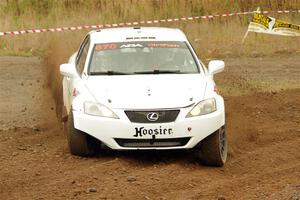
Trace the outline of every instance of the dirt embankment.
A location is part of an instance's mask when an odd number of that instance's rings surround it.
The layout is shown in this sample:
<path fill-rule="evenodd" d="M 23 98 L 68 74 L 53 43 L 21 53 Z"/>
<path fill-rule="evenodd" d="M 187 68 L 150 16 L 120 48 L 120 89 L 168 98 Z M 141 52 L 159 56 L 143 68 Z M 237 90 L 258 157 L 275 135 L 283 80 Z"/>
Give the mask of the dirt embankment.
<path fill-rule="evenodd" d="M 0 98 L 0 199 L 183 199 L 300 199 L 300 96 L 299 81 L 300 69 L 298 64 L 300 59 L 296 57 L 249 59 L 229 59 L 227 63 L 227 69 L 224 74 L 217 77 L 217 81 L 226 94 L 225 98 L 230 149 L 228 163 L 222 168 L 212 168 L 203 166 L 197 162 L 189 152 L 176 151 L 158 152 L 117 152 L 107 151 L 94 158 L 80 158 L 69 154 L 62 128 L 55 118 L 54 104 L 48 88 L 43 67 L 37 58 L 26 58 L 4 57 L 0 58 Z M 273 88 L 273 85 L 281 81 L 283 83 Z M 264 80 L 268 84 L 261 84 Z"/>

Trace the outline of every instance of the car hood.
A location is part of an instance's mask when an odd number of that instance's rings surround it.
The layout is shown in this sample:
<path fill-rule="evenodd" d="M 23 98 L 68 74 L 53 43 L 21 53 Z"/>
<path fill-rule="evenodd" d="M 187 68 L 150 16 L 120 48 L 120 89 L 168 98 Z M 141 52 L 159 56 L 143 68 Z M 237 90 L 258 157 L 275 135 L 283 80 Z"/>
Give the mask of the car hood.
<path fill-rule="evenodd" d="M 203 98 L 206 86 L 206 80 L 199 74 L 178 74 L 174 75 L 166 74 L 162 74 L 158 75 L 124 75 L 102 76 L 90 76 L 85 84 L 90 93 L 93 95 L 98 102 L 106 105 L 112 108 L 129 109 L 149 109 L 172 108 L 186 107 L 199 101 Z"/>

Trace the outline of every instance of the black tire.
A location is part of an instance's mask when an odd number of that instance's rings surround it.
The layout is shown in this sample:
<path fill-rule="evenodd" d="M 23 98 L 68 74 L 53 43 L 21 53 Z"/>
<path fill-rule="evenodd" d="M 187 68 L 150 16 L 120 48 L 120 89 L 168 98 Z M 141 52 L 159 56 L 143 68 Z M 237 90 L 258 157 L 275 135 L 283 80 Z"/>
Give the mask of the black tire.
<path fill-rule="evenodd" d="M 74 155 L 87 157 L 95 155 L 97 152 L 100 141 L 99 141 L 93 137 L 81 131 L 74 128 L 74 123 L 72 110 L 68 116 L 67 126 L 66 128 L 68 144 L 70 152 L 70 153 Z"/>
<path fill-rule="evenodd" d="M 206 165 L 211 166 L 221 167 L 225 164 L 227 157 L 228 146 L 227 141 L 227 137 L 225 127 L 221 127 L 221 128 L 210 135 L 202 141 L 201 140 L 200 153 L 198 150 L 197 154 L 201 154 L 199 156 L 202 163 Z"/>

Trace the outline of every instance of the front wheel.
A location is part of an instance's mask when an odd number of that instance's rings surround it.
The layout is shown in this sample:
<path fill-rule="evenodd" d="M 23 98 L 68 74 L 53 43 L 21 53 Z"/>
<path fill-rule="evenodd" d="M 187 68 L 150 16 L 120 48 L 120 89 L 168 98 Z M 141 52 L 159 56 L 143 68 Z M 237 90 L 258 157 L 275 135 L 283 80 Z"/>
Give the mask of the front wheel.
<path fill-rule="evenodd" d="M 200 150 L 197 151 L 198 156 L 199 156 L 202 163 L 209 166 L 215 166 L 220 167 L 224 165 L 226 161 L 227 157 L 228 146 L 227 143 L 227 137 L 225 127 L 221 127 L 220 129 L 216 131 L 212 134 L 207 137 L 202 141 L 201 142 Z"/>
<path fill-rule="evenodd" d="M 67 135 L 68 144 L 70 151 L 70 153 L 74 155 L 82 156 L 86 157 L 95 155 L 97 152 L 100 141 L 99 141 L 93 137 L 79 130 L 75 129 L 74 124 L 73 115 L 72 111 L 71 111 L 68 117 L 67 126 L 67 131 L 66 129 Z"/>

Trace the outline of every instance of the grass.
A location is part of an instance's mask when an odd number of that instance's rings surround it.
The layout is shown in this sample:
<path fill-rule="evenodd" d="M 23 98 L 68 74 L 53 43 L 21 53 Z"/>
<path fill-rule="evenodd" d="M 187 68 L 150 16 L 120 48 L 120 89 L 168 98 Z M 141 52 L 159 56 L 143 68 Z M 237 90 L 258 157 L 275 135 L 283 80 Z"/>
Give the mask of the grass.
<path fill-rule="evenodd" d="M 210 0 L 147 0 L 8 0 L 5 2 L 0 3 L 0 31 L 6 31 L 37 28 L 62 27 L 63 26 L 110 23 L 133 21 L 152 19 L 160 19 L 187 16 L 194 16 L 256 10 L 258 6 L 265 10 L 300 9 L 300 0 L 250 0 L 246 1 L 240 0 L 218 0 L 214 1 Z M 269 54 L 283 49 L 292 52 L 297 50 L 300 43 L 298 39 L 281 39 L 256 36 L 250 35 L 244 46 L 241 46 L 241 40 L 251 19 L 251 15 L 247 16 L 243 16 L 226 18 L 218 18 L 211 20 L 199 20 L 191 22 L 182 22 L 171 24 L 161 24 L 158 26 L 164 26 L 179 27 L 185 31 L 201 57 L 223 56 L 234 55 L 249 55 L 255 51 L 258 53 Z M 47 33 L 18 36 L 6 36 L 1 38 L 0 45 L 0 55 L 41 55 L 48 50 L 51 41 L 61 39 L 61 41 L 72 38 L 73 40 L 70 50 L 74 51 L 78 46 L 79 42 L 88 30 L 67 32 L 66 34 L 56 33 Z M 276 15 L 274 16 L 296 23 L 300 23 L 300 14 L 295 15 Z"/>

